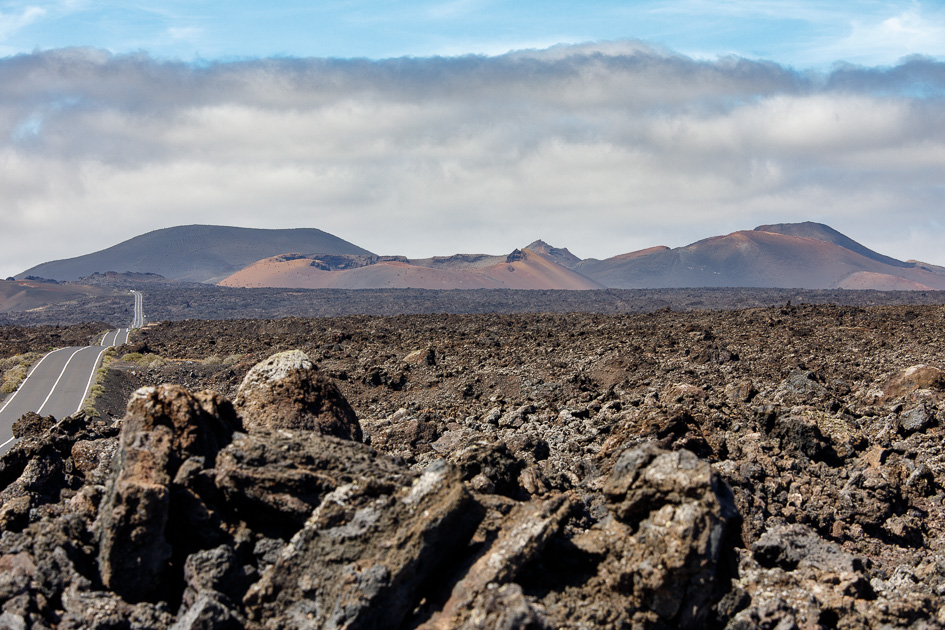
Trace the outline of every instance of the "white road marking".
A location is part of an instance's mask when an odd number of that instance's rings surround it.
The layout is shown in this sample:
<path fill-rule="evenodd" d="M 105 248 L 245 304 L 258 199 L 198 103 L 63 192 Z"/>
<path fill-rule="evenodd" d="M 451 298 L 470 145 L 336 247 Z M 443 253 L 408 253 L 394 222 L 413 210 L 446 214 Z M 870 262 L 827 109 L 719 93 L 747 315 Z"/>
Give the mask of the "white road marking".
<path fill-rule="evenodd" d="M 15 397 L 24 387 L 29 379 L 44 361 L 56 351 L 54 351 L 47 354 L 37 363 L 32 367 L 27 376 L 17 389 L 4 403 L 0 408 L 0 413 L 12 402 Z M 0 448 L 2 448 L 1 444 Z"/>
<path fill-rule="evenodd" d="M 76 349 L 69 358 L 63 368 L 59 376 L 53 385 L 49 393 L 37 412 L 37 414 L 42 415 L 42 410 L 48 402 L 65 373 L 72 360 L 83 348 Z"/>
<path fill-rule="evenodd" d="M 111 331 L 106 331 L 98 345 L 103 348 L 99 352 L 94 363 L 84 394 L 75 413 L 80 412 L 89 394 L 93 381 L 103 354 L 109 348 L 128 343 L 131 330 L 142 327 L 144 323 L 143 304 L 143 294 L 132 289 L 135 299 L 133 320 L 130 328 L 118 329 Z M 0 406 L 0 413 L 4 410 L 24 388 L 27 382 L 43 362 L 50 356 L 64 349 L 58 349 L 48 353 L 39 360 L 30 370 L 27 376 L 15 391 Z M 49 401 L 74 357 L 85 348 L 78 348 L 70 356 L 37 413 L 41 415 L 43 409 Z M 15 436 L 0 444 L 0 452 L 16 440 Z M 124 344 L 119 344 L 119 336 L 124 333 Z M 113 332 L 114 336 L 110 345 L 108 341 L 109 337 Z"/>
<path fill-rule="evenodd" d="M 90 393 L 91 386 L 97 372 L 98 364 L 107 348 L 105 348 L 99 352 L 97 358 L 93 364 L 93 368 L 90 375 L 89 380 L 79 404 L 79 405 L 74 413 L 81 411 L 86 400 Z"/>

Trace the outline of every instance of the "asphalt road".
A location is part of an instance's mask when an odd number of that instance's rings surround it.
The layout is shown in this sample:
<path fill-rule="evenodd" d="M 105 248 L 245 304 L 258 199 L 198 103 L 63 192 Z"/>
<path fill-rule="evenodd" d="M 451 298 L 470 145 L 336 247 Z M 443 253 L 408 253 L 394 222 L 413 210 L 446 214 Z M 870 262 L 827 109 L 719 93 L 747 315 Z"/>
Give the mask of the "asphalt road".
<path fill-rule="evenodd" d="M 131 329 L 142 326 L 144 322 L 142 294 L 133 290 L 135 301 L 134 316 L 132 327 L 109 331 L 104 334 L 98 345 L 82 347 L 70 347 L 58 349 L 44 356 L 31 370 L 19 389 L 8 397 L 0 406 L 0 456 L 13 445 L 12 424 L 27 412 L 33 411 L 43 416 L 53 415 L 57 420 L 73 414 L 81 409 L 91 387 L 95 372 L 106 348 L 126 343 Z"/>

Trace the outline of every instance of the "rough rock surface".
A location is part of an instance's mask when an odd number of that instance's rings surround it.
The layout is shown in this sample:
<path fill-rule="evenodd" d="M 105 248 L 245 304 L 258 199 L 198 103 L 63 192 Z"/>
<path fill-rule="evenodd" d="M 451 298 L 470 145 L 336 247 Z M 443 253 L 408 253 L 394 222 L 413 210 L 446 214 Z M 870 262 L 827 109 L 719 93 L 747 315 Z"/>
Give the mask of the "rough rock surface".
<path fill-rule="evenodd" d="M 730 490 L 708 463 L 686 449 L 667 453 L 651 444 L 644 444 L 625 452 L 619 457 L 603 489 L 614 517 L 602 525 L 603 543 L 610 553 L 601 570 L 618 591 L 626 593 L 641 618 L 680 628 L 703 628 L 713 604 L 726 589 L 728 555 L 734 547 L 729 537 L 737 514 Z"/>
<path fill-rule="evenodd" d="M 331 435 L 344 439 L 362 440 L 362 430 L 355 413 L 333 383 L 317 371 L 310 358 L 301 351 L 296 350 L 279 353 L 254 366 L 246 375 L 237 393 L 235 405 L 248 431 L 254 431 L 260 428 L 314 430 L 326 435 Z"/>
<path fill-rule="evenodd" d="M 151 326 L 133 340 L 166 359 L 163 367 L 114 363 L 107 384 L 126 388 L 178 381 L 185 387 L 148 390 L 134 397 L 124 418 L 28 419 L 23 438 L 0 461 L 0 616 L 9 627 L 261 627 L 311 622 L 312 627 L 377 627 L 379 607 L 389 611 L 384 628 L 825 628 L 942 627 L 945 619 L 945 385 L 936 375 L 945 365 L 945 308 L 787 306 L 777 308 L 625 316 L 573 315 L 358 317 L 318 320 L 187 322 Z M 254 364 L 274 353 L 295 348 L 302 349 L 356 410 L 365 443 L 324 435 L 316 428 L 260 428 L 244 433 L 247 417 L 227 405 Z M 140 484 L 166 525 L 149 538 L 105 536 L 106 523 L 148 528 L 118 511 L 119 489 Z M 105 584 L 103 566 L 121 550 L 146 569 L 134 590 Z M 423 509 L 411 511 L 403 500 L 419 484 L 429 489 Z M 147 443 L 155 468 L 146 475 L 135 449 Z M 99 412 L 120 406 L 106 398 Z"/>
<path fill-rule="evenodd" d="M 194 509 L 201 498 L 192 495 L 188 477 L 183 474 L 186 468 L 212 468 L 220 448 L 231 440 L 239 426 L 230 403 L 212 392 L 190 393 L 176 385 L 163 385 L 156 388 L 142 388 L 131 398 L 123 423 L 117 455 L 100 510 L 98 527 L 99 539 L 99 567 L 102 583 L 130 601 L 161 598 L 160 590 L 174 552 L 164 533 L 169 529 L 194 525 L 198 530 L 186 532 L 196 539 L 201 523 L 188 523 L 192 518 L 202 520 L 203 515 Z M 184 517 L 171 523 L 172 513 Z"/>
<path fill-rule="evenodd" d="M 416 604 L 423 582 L 435 577 L 444 559 L 463 548 L 478 524 L 474 511 L 468 509 L 471 500 L 456 470 L 441 460 L 430 465 L 420 476 L 365 477 L 339 486 L 327 494 L 304 525 L 281 551 L 278 558 L 243 597 L 250 619 L 268 629 L 312 627 L 377 628 L 397 627 Z"/>

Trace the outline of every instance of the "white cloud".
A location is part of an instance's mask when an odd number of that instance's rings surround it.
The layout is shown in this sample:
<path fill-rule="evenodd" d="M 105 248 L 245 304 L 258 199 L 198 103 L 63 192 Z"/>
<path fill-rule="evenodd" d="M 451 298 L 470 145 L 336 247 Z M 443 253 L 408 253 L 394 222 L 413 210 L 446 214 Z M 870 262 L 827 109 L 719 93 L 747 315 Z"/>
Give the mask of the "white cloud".
<path fill-rule="evenodd" d="M 846 18 L 847 33 L 842 37 L 826 41 L 816 47 L 812 54 L 816 56 L 867 64 L 883 59 L 897 59 L 916 54 L 939 56 L 945 55 L 945 12 L 940 8 L 936 10 L 926 10 L 916 1 L 894 13 L 874 13 L 860 17 Z"/>
<path fill-rule="evenodd" d="M 4 41 L 25 27 L 43 18 L 46 14 L 46 10 L 40 7 L 34 6 L 27 6 L 18 12 L 11 14 L 7 12 L 0 12 L 0 41 Z"/>
<path fill-rule="evenodd" d="M 0 276 L 11 275 L 46 260 L 87 253 L 155 228 L 194 222 L 267 227 L 318 227 L 376 252 L 423 256 L 465 252 L 503 253 L 540 237 L 584 256 L 603 257 L 657 244 L 678 246 L 706 236 L 771 222 L 820 220 L 842 230 L 855 227 L 861 240 L 882 239 L 886 253 L 944 263 L 926 238 L 918 239 L 902 223 L 924 226 L 940 213 L 940 175 L 945 165 L 945 115 L 932 95 L 945 93 L 945 64 L 919 59 L 892 69 L 845 68 L 829 76 L 802 75 L 773 64 L 730 58 L 711 62 L 695 60 L 633 42 L 514 53 L 495 58 L 401 59 L 378 62 L 286 59 L 193 66 L 84 50 L 53 51 L 0 60 L 5 99 L 0 104 L 0 193 L 6 202 Z M 945 227 L 929 228 L 945 238 Z"/>
<path fill-rule="evenodd" d="M 173 40 L 182 41 L 198 41 L 204 32 L 204 29 L 193 26 L 183 26 L 181 27 L 171 27 L 167 29 L 166 34 L 167 37 Z"/>

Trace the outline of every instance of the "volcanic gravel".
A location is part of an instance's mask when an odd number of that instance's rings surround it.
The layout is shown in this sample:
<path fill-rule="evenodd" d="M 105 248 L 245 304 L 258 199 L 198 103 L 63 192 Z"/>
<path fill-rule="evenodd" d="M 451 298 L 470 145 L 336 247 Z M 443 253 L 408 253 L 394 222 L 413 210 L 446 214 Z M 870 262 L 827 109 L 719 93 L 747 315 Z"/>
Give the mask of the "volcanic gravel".
<path fill-rule="evenodd" d="M 442 457 L 457 466 L 476 497 L 503 496 L 520 502 L 569 492 L 583 507 L 564 530 L 572 539 L 581 528 L 599 527 L 601 494 L 621 455 L 645 443 L 673 451 L 688 451 L 709 464 L 731 490 L 738 523 L 735 564 L 713 618 L 730 627 L 900 627 L 945 625 L 945 371 L 945 306 L 787 305 L 728 311 L 660 311 L 647 314 L 526 314 L 355 316 L 338 318 L 161 322 L 138 331 L 120 352 L 162 358 L 163 364 L 114 362 L 97 408 L 106 416 L 122 417 L 122 403 L 136 387 L 171 382 L 193 390 L 210 388 L 231 399 L 251 366 L 279 351 L 301 349 L 338 387 L 359 418 L 367 444 L 420 472 Z M 579 627 L 624 627 L 607 621 L 613 610 L 586 610 L 587 588 L 553 576 L 570 571 L 549 561 L 547 576 L 534 561 L 523 569 L 517 596 Z"/>

